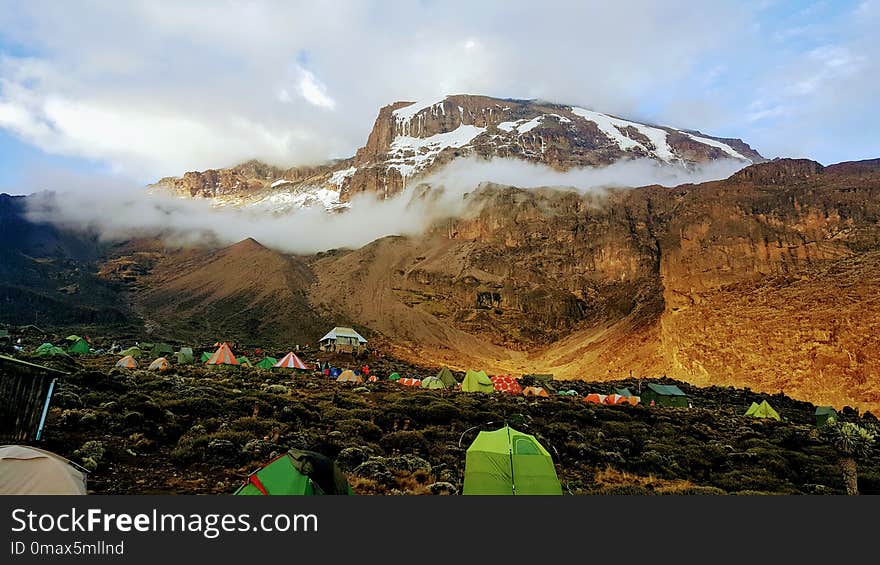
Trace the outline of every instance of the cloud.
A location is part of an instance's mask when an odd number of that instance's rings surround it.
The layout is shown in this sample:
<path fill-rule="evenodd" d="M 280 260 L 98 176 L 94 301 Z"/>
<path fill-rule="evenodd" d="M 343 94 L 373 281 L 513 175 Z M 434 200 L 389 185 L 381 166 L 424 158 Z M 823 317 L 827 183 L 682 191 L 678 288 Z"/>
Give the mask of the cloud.
<path fill-rule="evenodd" d="M 218 3 L 205 0 L 186 2 L 64 3 L 36 0 L 0 9 L 0 33 L 5 43 L 17 45 L 16 55 L 0 53 L 0 104 L 19 117 L 0 126 L 47 152 L 101 160 L 146 182 L 188 170 L 228 166 L 253 157 L 289 166 L 349 156 L 364 143 L 380 107 L 397 100 L 412 100 L 459 93 L 556 100 L 625 115 L 639 114 L 644 97 L 678 88 L 698 61 L 716 57 L 747 15 L 733 1 L 698 14 L 686 2 L 582 3 L 562 2 L 536 10 L 528 3 L 451 1 L 399 3 L 283 2 Z M 702 123 L 679 123 L 683 126 L 704 129 Z"/>
<path fill-rule="evenodd" d="M 660 165 L 650 160 L 632 160 L 604 167 L 576 169 L 564 172 L 514 159 L 459 159 L 430 175 L 398 197 L 382 200 L 366 194 L 355 197 L 348 211 L 333 213 L 313 208 L 272 215 L 259 208 L 213 208 L 209 201 L 183 199 L 160 195 L 148 195 L 133 183 L 122 183 L 110 177 L 96 182 L 88 177 L 42 174 L 32 181 L 53 190 L 28 197 L 29 216 L 32 221 L 49 222 L 69 229 L 93 231 L 106 240 L 123 240 L 138 236 L 153 237 L 160 236 L 176 244 L 230 244 L 252 237 L 269 247 L 289 253 L 312 253 L 334 248 L 356 248 L 387 235 L 418 235 L 437 221 L 471 212 L 466 196 L 485 182 L 513 185 L 523 188 L 570 187 L 582 192 L 596 192 L 609 187 L 660 184 L 666 186 L 723 178 L 742 167 L 739 161 L 715 161 L 701 167 L 686 168 Z"/>
<path fill-rule="evenodd" d="M 877 48 L 878 2 L 816 4 L 810 12 L 799 10 L 796 2 L 689 1 L 571 2 L 527 3 L 496 0 L 392 3 L 323 1 L 219 3 L 208 0 L 181 2 L 101 2 L 73 3 L 33 0 L 6 4 L 0 11 L 0 38 L 16 52 L 0 53 L 0 126 L 45 151 L 100 160 L 145 182 L 189 170 L 228 166 L 253 157 L 289 167 L 352 155 L 365 141 L 379 108 L 394 101 L 432 98 L 444 94 L 471 93 L 520 98 L 538 98 L 583 106 L 627 117 L 744 139 L 769 155 L 793 152 L 828 161 L 844 154 L 858 156 L 880 149 L 865 131 L 876 131 L 880 123 L 875 103 L 880 77 Z M 757 98 L 766 102 L 763 111 L 748 108 Z"/>
<path fill-rule="evenodd" d="M 299 89 L 300 93 L 306 101 L 315 106 L 329 109 L 333 109 L 336 104 L 335 100 L 328 96 L 326 90 L 326 86 L 317 79 L 313 73 L 305 69 L 300 68 L 300 72 L 302 76 L 299 82 Z"/>

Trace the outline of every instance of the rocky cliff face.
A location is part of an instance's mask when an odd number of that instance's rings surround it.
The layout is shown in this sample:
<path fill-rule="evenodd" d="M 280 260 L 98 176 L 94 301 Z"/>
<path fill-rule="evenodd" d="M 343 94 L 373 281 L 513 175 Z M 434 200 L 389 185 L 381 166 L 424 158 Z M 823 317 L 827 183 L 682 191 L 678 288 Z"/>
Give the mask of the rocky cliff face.
<path fill-rule="evenodd" d="M 539 101 L 511 100 L 469 95 L 453 95 L 441 99 L 419 102 L 396 102 L 381 109 L 365 145 L 350 159 L 320 166 L 282 169 L 253 161 L 228 169 L 189 172 L 179 178 L 164 178 L 152 186 L 153 190 L 165 190 L 181 197 L 212 198 L 220 204 L 260 205 L 273 209 L 318 205 L 332 209 L 344 206 L 356 194 L 369 193 L 384 198 L 400 193 L 404 187 L 458 157 L 464 156 L 516 158 L 543 164 L 563 171 L 576 167 L 607 165 L 624 159 L 645 158 L 668 164 L 689 165 L 717 159 L 734 159 L 746 162 L 760 162 L 764 159 L 741 140 L 709 137 L 696 131 L 644 124 L 581 108 Z"/>
<path fill-rule="evenodd" d="M 813 162 L 783 160 L 751 166 L 728 180 L 673 188 L 648 187 L 596 197 L 556 191 L 532 191 L 488 186 L 473 196 L 476 213 L 440 224 L 424 238 L 386 238 L 357 251 L 317 261 L 319 283 L 311 295 L 318 308 L 340 311 L 375 330 L 402 355 L 465 366 L 471 363 L 495 371 L 550 371 L 558 375 L 599 377 L 626 374 L 664 374 L 703 384 L 732 384 L 837 405 L 880 406 L 880 372 L 873 337 L 880 326 L 880 198 L 880 166 L 823 167 Z"/>

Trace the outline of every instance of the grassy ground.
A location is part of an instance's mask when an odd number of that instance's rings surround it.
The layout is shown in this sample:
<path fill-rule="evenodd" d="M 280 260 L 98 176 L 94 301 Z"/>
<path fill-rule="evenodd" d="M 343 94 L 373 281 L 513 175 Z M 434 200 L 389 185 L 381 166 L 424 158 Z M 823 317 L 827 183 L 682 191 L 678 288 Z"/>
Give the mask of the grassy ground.
<path fill-rule="evenodd" d="M 680 383 L 695 407 L 691 409 L 588 405 L 576 397 L 527 398 L 497 393 L 490 395 L 412 389 L 389 381 L 365 385 L 338 384 L 318 375 L 243 368 L 210 369 L 203 366 L 175 366 L 167 373 L 112 368 L 115 356 L 92 356 L 69 366 L 75 371 L 57 387 L 45 433 L 45 447 L 92 469 L 89 485 L 94 494 L 199 493 L 233 493 L 248 473 L 277 453 L 292 447 L 314 450 L 337 459 L 358 494 L 421 494 L 459 492 L 463 478 L 465 451 L 479 429 L 496 429 L 504 423 L 536 435 L 553 455 L 564 492 L 574 494 L 655 494 L 794 493 L 825 494 L 845 492 L 833 450 L 819 439 L 812 419 L 813 406 L 780 395 L 766 396 L 735 388 L 696 388 Z M 876 450 L 860 467 L 862 492 L 880 494 L 880 453 Z M 750 402 L 767 398 L 784 417 L 783 423 L 741 417 Z M 569 381 L 557 385 L 584 391 L 608 392 L 610 384 Z M 370 362 L 379 375 L 398 364 L 386 359 Z M 432 369 L 406 366 L 401 373 L 425 374 Z M 847 411 L 845 418 L 860 419 L 854 411 Z M 637 381 L 620 381 L 633 388 Z"/>

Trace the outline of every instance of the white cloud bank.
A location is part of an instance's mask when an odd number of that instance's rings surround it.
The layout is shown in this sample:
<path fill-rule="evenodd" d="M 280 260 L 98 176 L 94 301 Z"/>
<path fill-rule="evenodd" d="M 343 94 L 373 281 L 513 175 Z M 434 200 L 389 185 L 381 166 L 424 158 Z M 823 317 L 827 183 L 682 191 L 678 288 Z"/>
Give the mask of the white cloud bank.
<path fill-rule="evenodd" d="M 640 108 L 648 94 L 675 91 L 703 58 L 718 56 L 750 15 L 733 1 L 699 12 L 684 2 L 561 2 L 536 10 L 530 2 L 469 1 L 388 3 L 327 1 L 220 3 L 208 0 L 181 2 L 6 2 L 0 0 L 0 44 L 17 47 L 4 53 L 0 45 L 0 127 L 47 152 L 93 159 L 144 183 L 190 170 L 229 166 L 255 157 L 284 167 L 349 156 L 364 142 L 380 107 L 397 100 L 423 99 L 447 94 L 472 93 L 507 97 L 540 98 L 585 106 L 629 116 L 662 119 L 663 115 L 643 116 Z M 678 126 L 705 129 L 705 123 L 682 123 Z"/>
<path fill-rule="evenodd" d="M 570 187 L 582 192 L 596 191 L 609 187 L 660 184 L 666 186 L 724 178 L 744 165 L 737 161 L 718 161 L 690 169 L 660 165 L 650 160 L 633 160 L 599 168 L 584 168 L 564 172 L 514 159 L 460 159 L 424 179 L 422 186 L 432 186 L 427 193 L 417 187 L 395 198 L 380 200 L 371 195 L 360 195 L 353 200 L 350 210 L 340 213 L 329 213 L 316 208 L 275 215 L 254 209 L 212 208 L 209 201 L 184 199 L 146 194 L 137 187 L 124 188 L 113 182 L 94 184 L 85 179 L 43 178 L 42 184 L 55 192 L 37 194 L 28 199 L 30 220 L 50 222 L 69 229 L 91 230 L 108 240 L 161 236 L 174 243 L 187 245 L 201 243 L 226 245 L 251 237 L 271 248 L 285 252 L 306 254 L 336 248 L 357 248 L 383 236 L 419 234 L 438 220 L 461 215 L 467 211 L 465 195 L 483 182 L 514 185 L 521 188 Z M 86 191 L 79 190 L 84 182 L 90 186 Z"/>

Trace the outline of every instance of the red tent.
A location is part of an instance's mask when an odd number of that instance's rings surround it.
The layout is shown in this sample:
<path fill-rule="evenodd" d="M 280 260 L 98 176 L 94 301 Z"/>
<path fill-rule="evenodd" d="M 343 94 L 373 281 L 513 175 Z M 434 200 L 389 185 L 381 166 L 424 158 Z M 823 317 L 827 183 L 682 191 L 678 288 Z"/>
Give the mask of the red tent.
<path fill-rule="evenodd" d="M 228 344 L 222 343 L 217 350 L 205 364 L 210 365 L 218 365 L 222 364 L 231 365 L 237 365 L 239 364 L 230 348 Z"/>
<path fill-rule="evenodd" d="M 514 394 L 521 394 L 522 388 L 519 382 L 511 376 L 501 375 L 490 377 L 496 391 Z"/>
<path fill-rule="evenodd" d="M 300 358 L 292 352 L 289 352 L 288 354 L 276 363 L 273 367 L 284 368 L 291 368 L 296 369 L 307 370 L 306 365 L 302 362 Z"/>
<path fill-rule="evenodd" d="M 628 402 L 627 397 L 617 394 L 611 394 L 607 396 L 604 400 L 605 404 L 613 405 L 626 403 Z"/>

